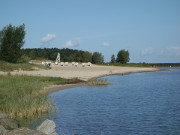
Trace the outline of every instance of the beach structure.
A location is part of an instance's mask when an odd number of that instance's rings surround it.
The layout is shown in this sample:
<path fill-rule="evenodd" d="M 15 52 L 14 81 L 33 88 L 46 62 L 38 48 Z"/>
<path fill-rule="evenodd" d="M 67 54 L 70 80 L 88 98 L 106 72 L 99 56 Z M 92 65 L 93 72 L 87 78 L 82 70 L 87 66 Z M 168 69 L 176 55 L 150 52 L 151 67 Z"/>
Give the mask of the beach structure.
<path fill-rule="evenodd" d="M 65 66 L 68 66 L 68 62 L 65 62 Z"/>
<path fill-rule="evenodd" d="M 78 67 L 79 63 L 76 62 L 74 65 L 76 66 L 74 67 Z"/>
<path fill-rule="evenodd" d="M 58 53 L 55 63 L 55 65 L 59 65 L 57 64 L 60 63 L 60 53 Z"/>
<path fill-rule="evenodd" d="M 88 66 L 91 66 L 91 62 L 88 62 Z"/>
<path fill-rule="evenodd" d="M 55 65 L 58 65 L 58 63 L 59 62 L 55 61 Z"/>
<path fill-rule="evenodd" d="M 82 67 L 85 67 L 86 64 L 84 63 L 82 63 Z"/>
<path fill-rule="evenodd" d="M 63 66 L 64 66 L 64 62 L 61 62 L 60 65 Z"/>
<path fill-rule="evenodd" d="M 75 62 L 72 62 L 72 66 L 76 65 L 75 64 Z"/>

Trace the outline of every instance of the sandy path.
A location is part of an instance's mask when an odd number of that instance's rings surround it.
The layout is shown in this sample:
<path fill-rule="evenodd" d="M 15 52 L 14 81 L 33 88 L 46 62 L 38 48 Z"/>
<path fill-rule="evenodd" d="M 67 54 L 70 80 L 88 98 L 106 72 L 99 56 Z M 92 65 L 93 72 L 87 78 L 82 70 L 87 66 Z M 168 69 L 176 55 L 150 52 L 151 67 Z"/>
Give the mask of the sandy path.
<path fill-rule="evenodd" d="M 73 78 L 77 78 L 86 81 L 90 79 L 95 78 L 102 76 L 117 74 L 122 74 L 138 72 L 147 72 L 158 71 L 158 69 L 152 68 L 148 68 L 130 67 L 126 67 L 108 66 L 100 66 L 94 65 L 83 67 L 80 63 L 79 67 L 75 67 L 71 65 L 71 63 L 70 62 L 69 66 L 64 66 L 56 65 L 52 64 L 52 69 L 48 70 L 29 71 L 16 71 L 10 72 L 11 74 L 16 75 L 25 75 L 42 76 L 46 76 L 57 77 L 68 78 L 66 79 Z M 8 73 L 2 72 L 0 72 L 0 74 L 6 74 Z"/>

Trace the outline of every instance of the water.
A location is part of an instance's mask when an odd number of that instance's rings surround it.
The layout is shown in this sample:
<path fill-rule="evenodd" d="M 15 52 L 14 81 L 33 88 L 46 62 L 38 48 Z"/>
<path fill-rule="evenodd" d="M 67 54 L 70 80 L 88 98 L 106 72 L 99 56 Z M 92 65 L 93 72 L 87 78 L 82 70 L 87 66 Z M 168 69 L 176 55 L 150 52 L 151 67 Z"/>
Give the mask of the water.
<path fill-rule="evenodd" d="M 48 117 L 54 120 L 57 126 L 56 130 L 59 134 L 63 132 L 63 134 L 70 135 L 74 134 L 79 135 L 137 135 L 176 135 L 180 134 L 180 68 L 165 68 L 169 71 L 154 72 L 144 73 L 138 73 L 126 75 L 117 75 L 105 77 L 101 78 L 106 79 L 114 84 L 104 87 L 93 87 L 83 86 L 69 89 L 50 94 L 54 99 L 56 101 L 56 105 L 59 111 L 60 112 L 56 115 Z"/>

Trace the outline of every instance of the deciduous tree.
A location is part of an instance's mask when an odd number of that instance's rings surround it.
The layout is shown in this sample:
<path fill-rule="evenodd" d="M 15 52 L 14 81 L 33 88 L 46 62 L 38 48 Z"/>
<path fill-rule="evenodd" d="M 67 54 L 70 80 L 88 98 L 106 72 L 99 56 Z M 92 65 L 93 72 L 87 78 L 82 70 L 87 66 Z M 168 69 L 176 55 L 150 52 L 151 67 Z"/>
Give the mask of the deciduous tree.
<path fill-rule="evenodd" d="M 92 63 L 96 64 L 100 64 L 104 63 L 104 57 L 101 53 L 97 52 L 94 52 L 92 58 Z"/>
<path fill-rule="evenodd" d="M 116 62 L 114 53 L 111 57 L 111 63 L 115 63 Z"/>
<path fill-rule="evenodd" d="M 19 26 L 19 27 L 12 26 L 10 23 L 9 25 L 3 28 L 0 32 L 0 47 L 1 55 L 1 59 L 8 62 L 13 62 L 13 63 L 17 62 L 17 61 L 21 56 L 21 48 L 22 48 L 25 41 L 24 42 L 25 32 L 25 26 L 24 24 Z"/>
<path fill-rule="evenodd" d="M 119 63 L 124 64 L 128 63 L 130 59 L 129 56 L 129 52 L 124 50 L 120 50 L 117 55 L 117 57 L 116 62 Z"/>

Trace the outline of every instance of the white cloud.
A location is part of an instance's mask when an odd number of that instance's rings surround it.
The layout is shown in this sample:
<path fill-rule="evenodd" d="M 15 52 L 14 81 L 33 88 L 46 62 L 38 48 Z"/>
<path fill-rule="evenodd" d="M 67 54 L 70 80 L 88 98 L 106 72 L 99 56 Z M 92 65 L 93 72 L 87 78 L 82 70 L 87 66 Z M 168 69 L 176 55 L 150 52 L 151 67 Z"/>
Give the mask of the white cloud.
<path fill-rule="evenodd" d="M 151 47 L 147 47 L 149 48 L 146 48 L 143 50 L 141 52 L 142 55 L 148 55 L 152 54 L 153 50 L 153 48 Z"/>
<path fill-rule="evenodd" d="M 42 38 L 42 42 L 48 42 L 54 40 L 56 38 L 56 34 L 47 34 L 46 36 Z"/>
<path fill-rule="evenodd" d="M 163 55 L 171 55 L 180 56 L 180 47 L 178 46 L 173 46 L 169 47 L 165 49 L 160 51 L 160 54 Z"/>
<path fill-rule="evenodd" d="M 110 44 L 106 42 L 105 42 L 101 45 L 105 47 L 111 46 L 110 45 Z"/>
<path fill-rule="evenodd" d="M 80 38 L 76 38 L 73 42 L 72 40 L 66 42 L 65 47 L 76 47 L 80 45 Z"/>
<path fill-rule="evenodd" d="M 67 41 L 66 43 L 66 47 L 72 47 L 73 45 L 72 41 Z"/>

